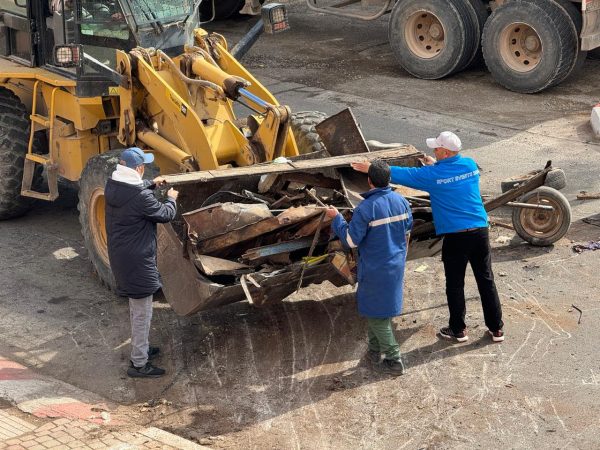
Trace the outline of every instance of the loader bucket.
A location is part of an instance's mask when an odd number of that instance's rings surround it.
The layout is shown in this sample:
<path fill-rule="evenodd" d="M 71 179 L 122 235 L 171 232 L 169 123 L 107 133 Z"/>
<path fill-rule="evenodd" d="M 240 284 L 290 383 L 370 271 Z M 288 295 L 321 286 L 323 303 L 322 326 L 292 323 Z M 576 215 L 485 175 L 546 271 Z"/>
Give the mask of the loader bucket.
<path fill-rule="evenodd" d="M 166 298 L 178 315 L 190 315 L 200 311 L 246 300 L 259 307 L 281 301 L 301 287 L 329 281 L 338 287 L 353 282 L 352 269 L 354 261 L 352 253 L 330 234 L 330 222 L 326 220 L 320 203 L 334 204 L 348 219 L 359 195 L 352 189 L 366 190 L 366 175 L 355 176 L 349 184 L 344 182 L 351 161 L 380 158 L 394 165 L 417 166 L 422 155 L 409 145 L 395 149 L 309 160 L 295 160 L 278 164 L 272 163 L 223 170 L 196 172 L 166 176 L 167 183 L 180 191 L 178 216 L 172 224 L 158 225 L 158 265 Z M 439 239 L 432 239 L 431 229 L 425 226 L 426 234 L 413 236 L 418 256 L 428 256 L 439 251 Z M 419 223 L 426 226 L 431 216 L 424 215 Z"/>

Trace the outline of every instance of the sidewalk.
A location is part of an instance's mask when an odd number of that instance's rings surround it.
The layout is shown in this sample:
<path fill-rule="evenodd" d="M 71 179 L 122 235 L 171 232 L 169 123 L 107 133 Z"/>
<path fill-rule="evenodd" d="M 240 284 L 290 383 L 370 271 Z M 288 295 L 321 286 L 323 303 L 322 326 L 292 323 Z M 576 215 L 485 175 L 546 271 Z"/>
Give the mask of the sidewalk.
<path fill-rule="evenodd" d="M 198 450 L 207 448 L 155 427 L 144 427 L 129 423 L 123 420 L 113 420 L 109 412 L 113 407 L 97 395 L 77 388 L 64 382 L 40 375 L 17 363 L 0 357 L 0 398 L 8 401 L 22 411 L 38 418 L 30 420 L 6 409 L 0 409 L 0 449 L 20 450 L 25 449 L 35 450 L 58 449 L 169 449 Z"/>

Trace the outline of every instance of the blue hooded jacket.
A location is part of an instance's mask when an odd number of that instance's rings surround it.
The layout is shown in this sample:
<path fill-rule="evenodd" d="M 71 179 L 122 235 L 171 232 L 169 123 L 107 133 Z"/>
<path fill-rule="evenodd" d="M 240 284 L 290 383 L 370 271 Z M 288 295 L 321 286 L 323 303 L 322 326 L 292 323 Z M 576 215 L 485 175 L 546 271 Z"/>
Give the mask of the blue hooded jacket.
<path fill-rule="evenodd" d="M 402 196 L 392 191 L 390 187 L 374 189 L 361 195 L 365 199 L 355 209 L 349 225 L 339 213 L 332 222 L 333 231 L 347 247 L 353 248 L 357 247 L 359 255 L 357 299 L 359 313 L 364 316 L 374 318 L 387 318 L 399 315 L 402 310 L 404 269 L 408 245 L 407 241 L 412 225 L 412 216 L 409 204 Z"/>
<path fill-rule="evenodd" d="M 471 228 L 488 227 L 488 217 L 483 204 L 479 187 L 479 171 L 473 159 L 457 155 L 437 162 L 433 165 L 416 168 L 391 167 L 391 182 L 394 183 L 429 192 L 435 228 L 437 235 L 455 232 Z"/>

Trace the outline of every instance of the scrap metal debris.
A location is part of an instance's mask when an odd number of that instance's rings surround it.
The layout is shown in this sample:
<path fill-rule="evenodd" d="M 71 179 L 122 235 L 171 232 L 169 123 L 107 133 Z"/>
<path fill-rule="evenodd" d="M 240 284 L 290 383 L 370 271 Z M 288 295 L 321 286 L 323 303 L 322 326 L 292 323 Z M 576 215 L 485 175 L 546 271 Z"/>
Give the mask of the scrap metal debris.
<path fill-rule="evenodd" d="M 578 324 L 582 323 L 581 322 L 582 315 L 583 311 L 579 308 L 573 304 L 572 303 L 571 307 L 579 312 L 579 315 Z"/>
<path fill-rule="evenodd" d="M 572 246 L 573 251 L 577 253 L 581 253 L 585 251 L 591 250 L 592 251 L 599 250 L 600 248 L 600 241 L 591 241 L 586 244 L 576 244 Z"/>
<path fill-rule="evenodd" d="M 280 301 L 300 288 L 308 285 L 328 281 L 337 286 L 355 283 L 356 253 L 343 247 L 330 228 L 331 221 L 324 213 L 324 206 L 334 205 L 347 220 L 351 220 L 352 210 L 361 200 L 359 193 L 369 190 L 366 175 L 354 171 L 348 166 L 355 158 L 366 159 L 383 158 L 396 165 L 417 166 L 421 154 L 409 146 L 402 149 L 387 150 L 358 155 L 343 155 L 322 160 L 294 160 L 290 169 L 287 162 L 282 163 L 177 175 L 170 182 L 180 180 L 181 211 L 185 211 L 178 222 L 158 226 L 158 260 L 165 296 L 177 314 L 184 315 L 246 299 L 256 307 Z M 420 192 L 411 192 L 410 200 L 415 226 L 412 233 L 408 259 L 433 255 L 441 251 L 441 239 L 435 236 L 430 203 Z"/>
<path fill-rule="evenodd" d="M 579 200 L 585 200 L 600 199 L 600 192 L 598 193 L 590 193 L 586 191 L 580 191 L 580 193 L 575 197 Z"/>

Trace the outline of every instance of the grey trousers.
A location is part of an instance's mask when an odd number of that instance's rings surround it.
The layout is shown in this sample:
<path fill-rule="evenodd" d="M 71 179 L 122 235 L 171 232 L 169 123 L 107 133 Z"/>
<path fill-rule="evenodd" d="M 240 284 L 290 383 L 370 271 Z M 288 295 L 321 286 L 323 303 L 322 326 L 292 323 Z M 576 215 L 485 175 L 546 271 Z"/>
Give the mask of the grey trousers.
<path fill-rule="evenodd" d="M 151 295 L 140 299 L 129 298 L 131 330 L 131 361 L 135 367 L 142 367 L 148 362 L 149 338 L 149 334 L 152 315 L 152 304 L 153 296 Z"/>

